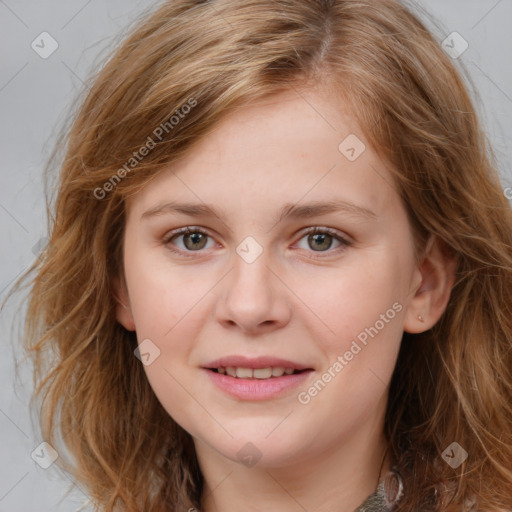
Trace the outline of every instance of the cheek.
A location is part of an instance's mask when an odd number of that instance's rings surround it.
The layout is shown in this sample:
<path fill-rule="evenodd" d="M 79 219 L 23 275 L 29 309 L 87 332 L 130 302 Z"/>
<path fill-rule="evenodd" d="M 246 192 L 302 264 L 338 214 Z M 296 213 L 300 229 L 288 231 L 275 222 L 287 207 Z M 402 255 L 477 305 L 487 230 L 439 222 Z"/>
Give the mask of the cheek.
<path fill-rule="evenodd" d="M 357 263 L 344 266 L 323 275 L 318 274 L 316 280 L 306 279 L 296 281 L 299 296 L 307 298 L 303 301 L 316 315 L 308 315 L 318 324 L 322 327 L 324 334 L 323 339 L 341 340 L 341 344 L 355 336 L 366 327 L 372 325 L 397 302 L 401 304 L 404 295 L 400 268 L 401 264 L 395 256 L 382 252 L 366 258 L 360 258 Z M 396 308 L 387 315 L 395 317 Z"/>
<path fill-rule="evenodd" d="M 322 322 L 315 318 L 309 322 L 310 335 L 314 336 L 316 345 L 324 354 L 325 365 L 320 371 L 314 388 L 305 389 L 301 400 L 317 410 L 323 421 L 329 422 L 329 418 L 344 418 L 347 428 L 354 427 L 374 410 L 383 400 L 394 369 L 402 337 L 404 309 L 398 283 L 399 273 L 393 257 L 387 257 L 383 254 L 370 265 L 369 261 L 359 267 L 352 267 L 349 272 L 340 272 L 339 276 L 325 281 L 325 286 L 311 294 L 309 304 L 312 310 L 319 312 Z M 334 427 L 328 430 L 333 436 L 337 435 Z M 324 410 L 324 404 L 330 404 L 328 410 Z"/>
<path fill-rule="evenodd" d="M 199 279 L 191 266 L 178 266 L 171 264 L 159 250 L 155 249 L 143 251 L 130 251 L 127 247 L 127 254 L 125 260 L 125 271 L 128 284 L 130 300 L 138 336 L 164 338 L 170 337 L 175 329 L 186 324 L 186 319 L 200 299 L 206 295 L 211 286 L 206 279 Z"/>
<path fill-rule="evenodd" d="M 148 381 L 159 401 L 170 416 L 189 432 L 195 434 L 198 427 L 201 410 L 194 407 L 194 402 L 191 398 L 200 394 L 194 387 L 194 377 L 192 373 L 190 356 L 194 348 L 194 340 L 201 339 L 201 330 L 212 304 L 207 291 L 211 289 L 211 283 L 204 279 L 194 279 L 192 266 L 179 268 L 135 256 L 130 260 L 131 268 L 126 269 L 126 276 L 129 284 L 130 298 L 139 345 L 147 339 L 152 341 L 156 356 L 151 364 L 143 366 Z"/>
<path fill-rule="evenodd" d="M 404 309 L 400 275 L 405 263 L 399 256 L 389 251 L 381 251 L 340 270 L 337 274 L 330 274 L 328 279 L 317 281 L 318 286 L 312 287 L 308 299 L 308 305 L 321 319 L 309 314 L 308 328 L 317 346 L 324 354 L 325 366 L 318 377 L 324 382 L 329 382 L 318 398 L 323 402 L 330 402 L 333 406 L 331 412 L 335 417 L 346 416 L 349 409 L 356 419 L 368 413 L 382 399 L 394 369 L 402 337 Z M 308 395 L 303 398 L 306 402 L 309 398 L 309 390 L 304 390 Z"/>

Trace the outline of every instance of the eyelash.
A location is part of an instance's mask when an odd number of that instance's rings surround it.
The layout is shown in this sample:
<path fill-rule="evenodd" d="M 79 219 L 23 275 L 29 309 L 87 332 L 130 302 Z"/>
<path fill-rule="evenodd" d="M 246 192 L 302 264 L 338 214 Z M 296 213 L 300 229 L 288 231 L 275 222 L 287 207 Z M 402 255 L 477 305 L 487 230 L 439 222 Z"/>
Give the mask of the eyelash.
<path fill-rule="evenodd" d="M 333 250 L 329 249 L 325 251 L 307 251 L 312 253 L 312 258 L 323 258 L 324 252 L 328 257 L 334 253 L 339 252 L 344 250 L 348 247 L 352 246 L 352 242 L 341 236 L 339 232 L 331 228 L 315 226 L 303 232 L 299 240 L 308 235 L 321 234 L 328 234 L 337 240 L 341 243 L 340 247 Z M 199 253 L 203 251 L 185 251 L 172 247 L 171 241 L 178 236 L 194 233 L 200 233 L 212 238 L 210 234 L 203 228 L 194 226 L 190 226 L 174 230 L 173 230 L 164 237 L 163 242 L 170 251 L 184 257 L 193 257 L 194 252 Z"/>

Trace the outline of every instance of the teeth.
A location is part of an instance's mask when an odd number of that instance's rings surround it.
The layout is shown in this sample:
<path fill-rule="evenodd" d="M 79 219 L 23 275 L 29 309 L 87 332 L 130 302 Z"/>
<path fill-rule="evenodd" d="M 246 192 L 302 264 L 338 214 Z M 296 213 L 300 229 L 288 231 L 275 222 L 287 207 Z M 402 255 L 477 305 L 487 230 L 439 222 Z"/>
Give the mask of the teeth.
<path fill-rule="evenodd" d="M 269 367 L 268 368 L 258 369 L 254 369 L 252 373 L 254 378 L 263 379 L 270 378 L 272 375 L 272 369 L 273 368 Z"/>
<path fill-rule="evenodd" d="M 237 368 L 236 369 L 236 377 L 239 378 L 252 378 L 253 374 L 253 370 L 249 368 L 243 368 L 239 367 Z"/>
<path fill-rule="evenodd" d="M 273 367 L 272 370 L 272 376 L 275 377 L 279 377 L 283 375 L 285 369 L 282 367 Z"/>
<path fill-rule="evenodd" d="M 284 375 L 289 375 L 293 374 L 295 370 L 291 368 L 277 367 L 270 367 L 254 369 L 242 367 L 219 367 L 217 370 L 219 374 L 226 374 L 232 377 L 250 379 L 254 378 L 257 379 L 267 379 L 273 377 L 280 377 Z"/>

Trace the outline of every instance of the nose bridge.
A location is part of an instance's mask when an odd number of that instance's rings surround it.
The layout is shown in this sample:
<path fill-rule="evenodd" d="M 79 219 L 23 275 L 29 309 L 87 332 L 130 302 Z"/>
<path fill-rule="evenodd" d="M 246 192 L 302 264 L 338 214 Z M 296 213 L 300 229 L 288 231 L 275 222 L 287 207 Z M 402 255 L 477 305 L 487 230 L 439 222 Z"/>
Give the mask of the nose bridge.
<path fill-rule="evenodd" d="M 244 295 L 248 292 L 266 295 L 269 295 L 271 286 L 269 279 L 271 260 L 269 256 L 270 250 L 262 250 L 260 254 L 256 254 L 254 247 L 249 246 L 245 243 L 241 243 L 236 250 L 236 255 L 234 256 L 231 288 L 235 293 Z"/>
<path fill-rule="evenodd" d="M 286 289 L 275 275 L 273 269 L 275 265 L 271 257 L 271 250 L 264 247 L 252 237 L 247 237 L 237 247 L 232 259 L 233 267 L 225 283 L 225 288 L 217 305 L 217 317 L 220 322 L 237 325 L 244 330 L 255 330 L 261 325 L 282 325 L 288 321 L 290 313 L 286 296 Z"/>
<path fill-rule="evenodd" d="M 261 245 L 256 246 L 254 241 L 249 240 L 241 242 L 236 250 L 233 260 L 234 268 L 232 272 L 228 296 L 229 300 L 235 302 L 239 309 L 244 309 L 248 310 L 258 308 L 258 309 L 267 308 L 272 292 L 273 284 L 269 280 L 271 260 L 269 249 L 263 249 Z"/>

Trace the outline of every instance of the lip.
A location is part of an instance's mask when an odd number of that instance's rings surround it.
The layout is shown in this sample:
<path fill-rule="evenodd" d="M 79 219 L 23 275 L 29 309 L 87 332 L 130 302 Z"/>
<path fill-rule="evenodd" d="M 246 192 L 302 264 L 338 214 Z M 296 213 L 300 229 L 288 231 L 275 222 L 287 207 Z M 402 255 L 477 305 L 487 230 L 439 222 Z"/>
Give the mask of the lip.
<path fill-rule="evenodd" d="M 252 379 L 236 378 L 226 375 L 217 373 L 207 368 L 202 369 L 216 386 L 225 393 L 233 397 L 243 400 L 257 401 L 258 400 L 267 400 L 285 395 L 286 393 L 304 383 L 310 376 L 313 371 L 312 369 L 307 370 L 297 374 L 286 375 L 265 379 Z"/>
<path fill-rule="evenodd" d="M 220 367 L 240 367 L 253 369 L 257 368 L 276 367 L 291 368 L 295 370 L 302 370 L 313 369 L 309 366 L 300 364 L 292 361 L 270 356 L 261 356 L 254 358 L 250 358 L 243 356 L 235 355 L 231 355 L 214 360 L 202 366 L 205 369 L 216 369 Z M 275 378 L 279 379 L 280 377 Z"/>

